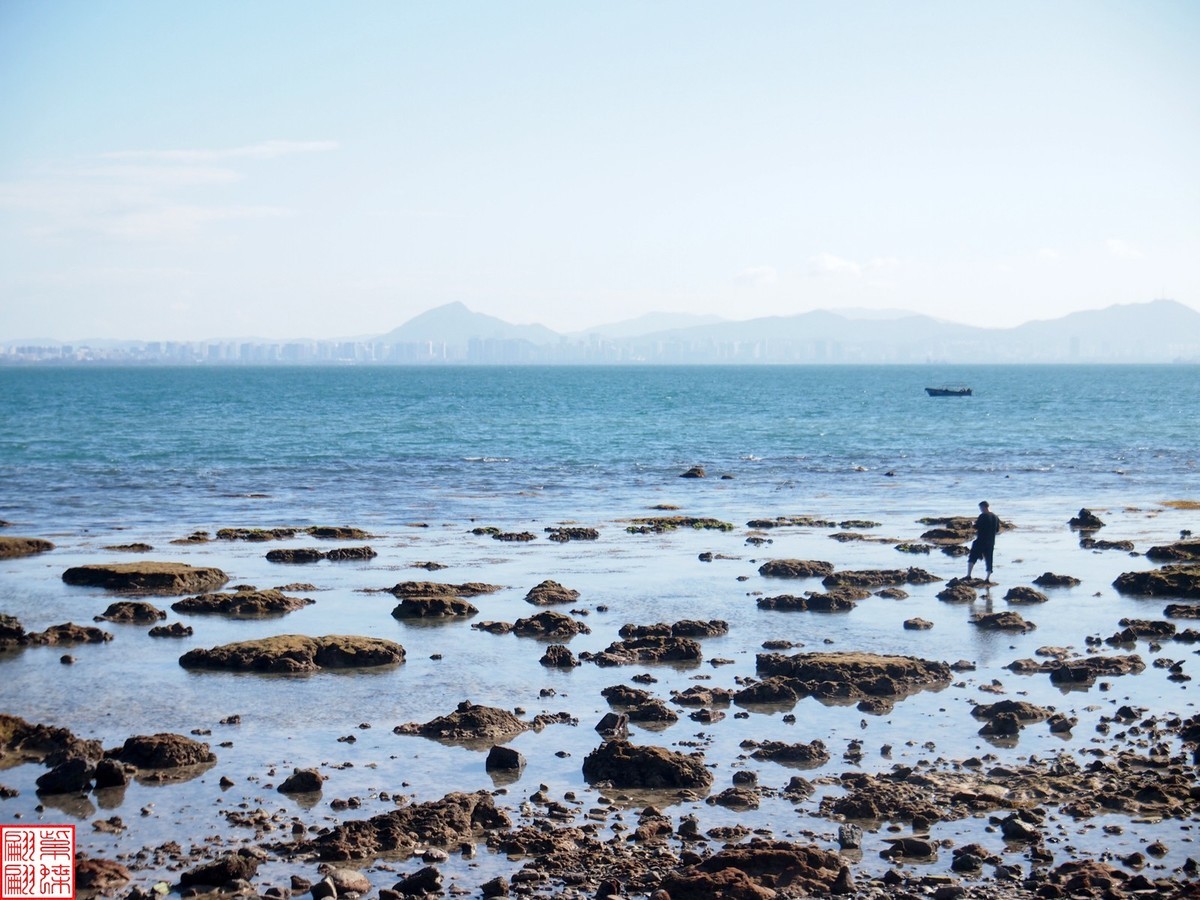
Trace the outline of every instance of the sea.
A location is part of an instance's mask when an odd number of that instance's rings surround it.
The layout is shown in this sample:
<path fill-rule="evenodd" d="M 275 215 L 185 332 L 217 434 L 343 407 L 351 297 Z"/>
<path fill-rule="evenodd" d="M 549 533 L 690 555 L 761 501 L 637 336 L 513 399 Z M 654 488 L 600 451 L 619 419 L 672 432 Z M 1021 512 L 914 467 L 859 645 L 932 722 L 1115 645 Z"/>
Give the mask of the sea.
<path fill-rule="evenodd" d="M 1098 726 L 1119 702 L 1158 714 L 1194 715 L 1193 692 L 1161 666 L 1089 691 L 1062 692 L 1042 676 L 1015 676 L 1006 666 L 1049 645 L 1091 653 L 1084 639 L 1113 634 L 1121 617 L 1161 618 L 1163 603 L 1118 595 L 1111 583 L 1120 572 L 1152 568 L 1143 551 L 1200 530 L 1200 368 L 1193 366 L 929 366 L 595 367 L 4 367 L 0 380 L 0 534 L 48 538 L 53 552 L 0 562 L 0 609 L 33 631 L 66 621 L 88 624 L 116 597 L 62 583 L 64 569 L 85 563 L 166 560 L 221 567 L 234 583 L 268 587 L 305 582 L 312 605 L 286 617 L 246 620 L 172 613 L 173 598 L 149 598 L 195 633 L 183 639 L 148 638 L 145 626 L 99 623 L 114 639 L 102 644 L 0 651 L 0 710 L 117 746 L 129 735 L 174 732 L 211 743 L 219 762 L 177 784 L 145 780 L 79 797 L 37 795 L 38 763 L 0 762 L 0 822 L 73 822 L 85 853 L 126 861 L 143 885 L 176 878 L 169 861 L 136 860 L 139 851 L 171 842 L 222 848 L 262 839 L 234 813 L 263 808 L 283 835 L 292 822 L 309 831 L 459 790 L 492 790 L 518 821 L 539 789 L 611 826 L 649 802 L 712 827 L 740 824 L 835 849 L 837 826 L 817 810 L 843 773 L 980 756 L 1002 762 L 1087 752 L 1109 740 Z M 954 687 L 912 695 L 883 716 L 816 701 L 698 724 L 687 712 L 668 728 L 633 727 L 633 741 L 704 752 L 719 792 L 745 767 L 770 789 L 801 773 L 819 787 L 803 804 L 770 794 L 758 810 L 736 811 L 692 797 L 646 796 L 587 785 L 580 765 L 601 739 L 592 727 L 609 708 L 599 691 L 644 672 L 656 697 L 698 684 L 735 689 L 754 676 L 763 641 L 781 639 L 805 648 L 899 653 L 975 665 Z M 580 592 L 571 612 L 591 629 L 568 643 L 574 653 L 603 650 L 623 625 L 721 618 L 729 635 L 705 639 L 702 664 L 549 669 L 539 663 L 545 642 L 473 629 L 470 622 L 402 622 L 389 615 L 397 600 L 381 590 L 405 580 L 490 583 L 501 589 L 476 599 L 476 623 L 532 616 L 525 592 L 548 578 Z M 761 577 L 758 566 L 772 558 L 824 559 L 841 568 L 923 567 L 944 580 L 966 572 L 962 557 L 898 554 L 896 543 L 920 540 L 926 517 L 973 516 L 984 499 L 1010 528 L 997 539 L 996 587 L 968 609 L 937 600 L 938 584 L 910 588 L 907 600 L 871 599 L 840 615 L 759 610 L 757 597 L 821 587 Z M 177 660 L 187 649 L 283 633 L 373 635 L 402 643 L 408 659 L 395 669 L 285 677 L 184 671 Z M 512 740 L 527 762 L 517 777 L 486 772 L 482 751 L 393 733 L 394 726 L 450 713 L 462 700 L 533 714 L 563 712 L 573 719 Z M 1107 815 L 1108 834 L 1091 822 L 1063 828 L 1052 847 L 1058 858 L 1166 844 L 1169 854 L 1151 864 L 1168 871 L 1195 855 L 1193 821 L 1139 822 Z M 300 566 L 267 562 L 267 549 L 315 545 L 308 535 L 269 544 L 214 539 L 220 528 L 351 526 L 367 532 L 374 559 Z M 971 708 L 1005 695 L 1053 707 L 1079 719 L 1072 736 L 1030 727 L 1009 743 L 981 739 Z M 1038 627 L 1026 634 L 983 632 L 970 622 L 974 612 L 1008 609 L 1003 593 L 1049 570 L 1083 580 L 1023 614 Z M 802 773 L 748 757 L 745 739 L 826 742 L 832 762 Z M 448 882 L 468 890 L 521 864 L 486 851 L 443 864 Z M 1134 552 L 1084 549 L 1067 521 L 1085 507 L 1107 522 L 1099 537 L 1134 542 Z M 934 837 L 1006 848 L 986 817 L 936 825 Z M 636 518 L 669 515 L 715 518 L 729 529 L 635 533 Z M 296 799 L 273 789 L 295 767 L 318 767 L 328 776 L 321 796 Z M 867 875 L 887 869 L 878 852 L 897 825 L 873 823 L 856 864 Z M 304 866 L 276 857 L 260 871 L 261 885 L 281 884 Z M 794 515 L 852 525 L 754 528 L 748 522 Z M 364 862 L 378 888 L 420 861 Z M 545 529 L 568 525 L 597 529 L 596 541 L 550 542 Z M 1172 644 L 1138 653 L 1168 656 L 1196 675 L 1196 654 Z M 928 397 L 925 387 L 967 382 L 971 397 Z M 497 541 L 487 529 L 533 535 L 525 542 Z M 913 616 L 935 623 L 927 632 L 903 628 Z M 922 870 L 948 873 L 949 853 Z M 830 540 L 838 531 L 859 532 L 870 540 Z M 214 540 L 174 543 L 200 531 Z"/>

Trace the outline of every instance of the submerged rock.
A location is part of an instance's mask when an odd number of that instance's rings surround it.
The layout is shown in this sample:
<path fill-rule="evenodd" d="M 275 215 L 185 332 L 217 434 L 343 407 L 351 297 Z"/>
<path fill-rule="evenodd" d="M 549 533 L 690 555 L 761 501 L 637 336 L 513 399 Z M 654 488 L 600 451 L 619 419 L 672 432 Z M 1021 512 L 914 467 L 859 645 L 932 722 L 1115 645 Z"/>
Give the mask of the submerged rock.
<path fill-rule="evenodd" d="M 63 582 L 73 585 L 99 587 L 114 591 L 151 594 L 175 594 L 194 593 L 218 588 L 229 580 L 225 572 L 213 567 L 195 567 L 184 563 L 143 561 L 117 564 L 94 564 L 69 568 L 62 575 Z"/>
<path fill-rule="evenodd" d="M 403 663 L 405 656 L 404 648 L 397 643 L 380 638 L 338 635 L 311 637 L 300 635 L 282 635 L 203 649 L 193 649 L 179 659 L 183 668 L 265 672 L 298 673 L 316 672 L 325 669 L 385 666 Z"/>

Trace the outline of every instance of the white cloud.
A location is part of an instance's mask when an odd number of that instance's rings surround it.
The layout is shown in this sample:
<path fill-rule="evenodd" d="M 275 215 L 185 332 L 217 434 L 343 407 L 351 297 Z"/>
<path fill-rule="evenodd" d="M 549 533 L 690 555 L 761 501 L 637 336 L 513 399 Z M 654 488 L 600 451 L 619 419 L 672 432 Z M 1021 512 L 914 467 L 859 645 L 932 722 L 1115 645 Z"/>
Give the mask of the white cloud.
<path fill-rule="evenodd" d="M 273 159 L 290 154 L 333 151 L 341 145 L 336 141 L 296 141 L 270 140 L 237 148 L 174 150 L 142 150 L 120 151 L 104 154 L 106 159 L 141 159 L 190 164 L 235 159 Z"/>
<path fill-rule="evenodd" d="M 862 275 L 862 266 L 856 262 L 827 253 L 822 253 L 809 259 L 809 274 L 813 277 L 838 276 L 851 276 L 856 277 Z"/>
<path fill-rule="evenodd" d="M 832 276 L 853 277 L 860 277 L 866 274 L 898 266 L 902 263 L 897 257 L 876 257 L 862 263 L 824 252 L 808 259 L 810 277 L 828 277 Z"/>
<path fill-rule="evenodd" d="M 740 285 L 756 287 L 765 287 L 772 286 L 778 283 L 778 272 L 773 266 L 751 266 L 744 269 L 735 276 L 734 281 Z"/>
<path fill-rule="evenodd" d="M 38 237 L 60 237 L 88 233 L 120 240 L 172 239 L 192 234 L 216 223 L 284 216 L 291 211 L 278 206 L 236 203 L 223 194 L 220 202 L 204 203 L 206 191 L 242 182 L 244 176 L 232 166 L 240 159 L 272 160 L 289 154 L 326 151 L 338 148 L 337 141 L 268 141 L 230 149 L 169 151 L 124 151 L 109 153 L 74 166 L 46 167 L 25 181 L 0 183 L 0 208 L 23 213 L 25 233 Z"/>
<path fill-rule="evenodd" d="M 1128 241 L 1118 238 L 1111 238 L 1105 241 L 1105 247 L 1109 254 L 1119 259 L 1128 260 L 1139 260 L 1144 258 L 1145 254 L 1137 247 Z"/>
<path fill-rule="evenodd" d="M 1052 261 L 1060 259 L 1061 255 L 1058 250 L 1051 248 L 1042 248 L 1037 251 L 1036 256 L 1038 259 L 1046 261 Z"/>

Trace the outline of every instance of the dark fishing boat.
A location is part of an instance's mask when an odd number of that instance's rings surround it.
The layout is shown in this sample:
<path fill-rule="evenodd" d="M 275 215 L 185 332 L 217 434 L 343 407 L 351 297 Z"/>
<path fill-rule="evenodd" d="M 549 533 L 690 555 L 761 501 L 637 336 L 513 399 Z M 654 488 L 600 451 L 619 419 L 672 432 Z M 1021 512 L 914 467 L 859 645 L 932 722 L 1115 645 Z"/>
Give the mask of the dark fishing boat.
<path fill-rule="evenodd" d="M 954 385 L 946 385 L 938 387 L 926 387 L 925 389 L 928 395 L 932 397 L 957 396 L 972 396 L 972 388 L 965 385 L 956 384 Z"/>

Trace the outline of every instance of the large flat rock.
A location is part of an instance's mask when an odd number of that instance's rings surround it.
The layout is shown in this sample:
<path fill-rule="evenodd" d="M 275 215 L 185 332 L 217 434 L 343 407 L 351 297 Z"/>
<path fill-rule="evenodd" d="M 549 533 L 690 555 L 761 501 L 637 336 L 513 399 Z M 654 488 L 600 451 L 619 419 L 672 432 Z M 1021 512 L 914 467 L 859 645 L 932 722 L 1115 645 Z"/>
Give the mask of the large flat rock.
<path fill-rule="evenodd" d="M 380 638 L 340 635 L 313 637 L 301 635 L 282 635 L 224 645 L 209 649 L 197 648 L 183 655 L 179 661 L 184 668 L 275 673 L 299 673 L 316 672 L 327 669 L 375 667 L 399 664 L 405 660 L 405 650 L 400 644 Z"/>
<path fill-rule="evenodd" d="M 41 553 L 53 550 L 55 546 L 52 542 L 41 538 L 10 536 L 0 536 L 0 559 L 22 557 Z"/>
<path fill-rule="evenodd" d="M 93 564 L 69 568 L 61 577 L 66 584 L 99 587 L 113 591 L 152 594 L 175 594 L 196 593 L 217 589 L 230 579 L 222 570 L 212 567 L 197 567 L 177 562 L 140 561 L 131 563 Z"/>

